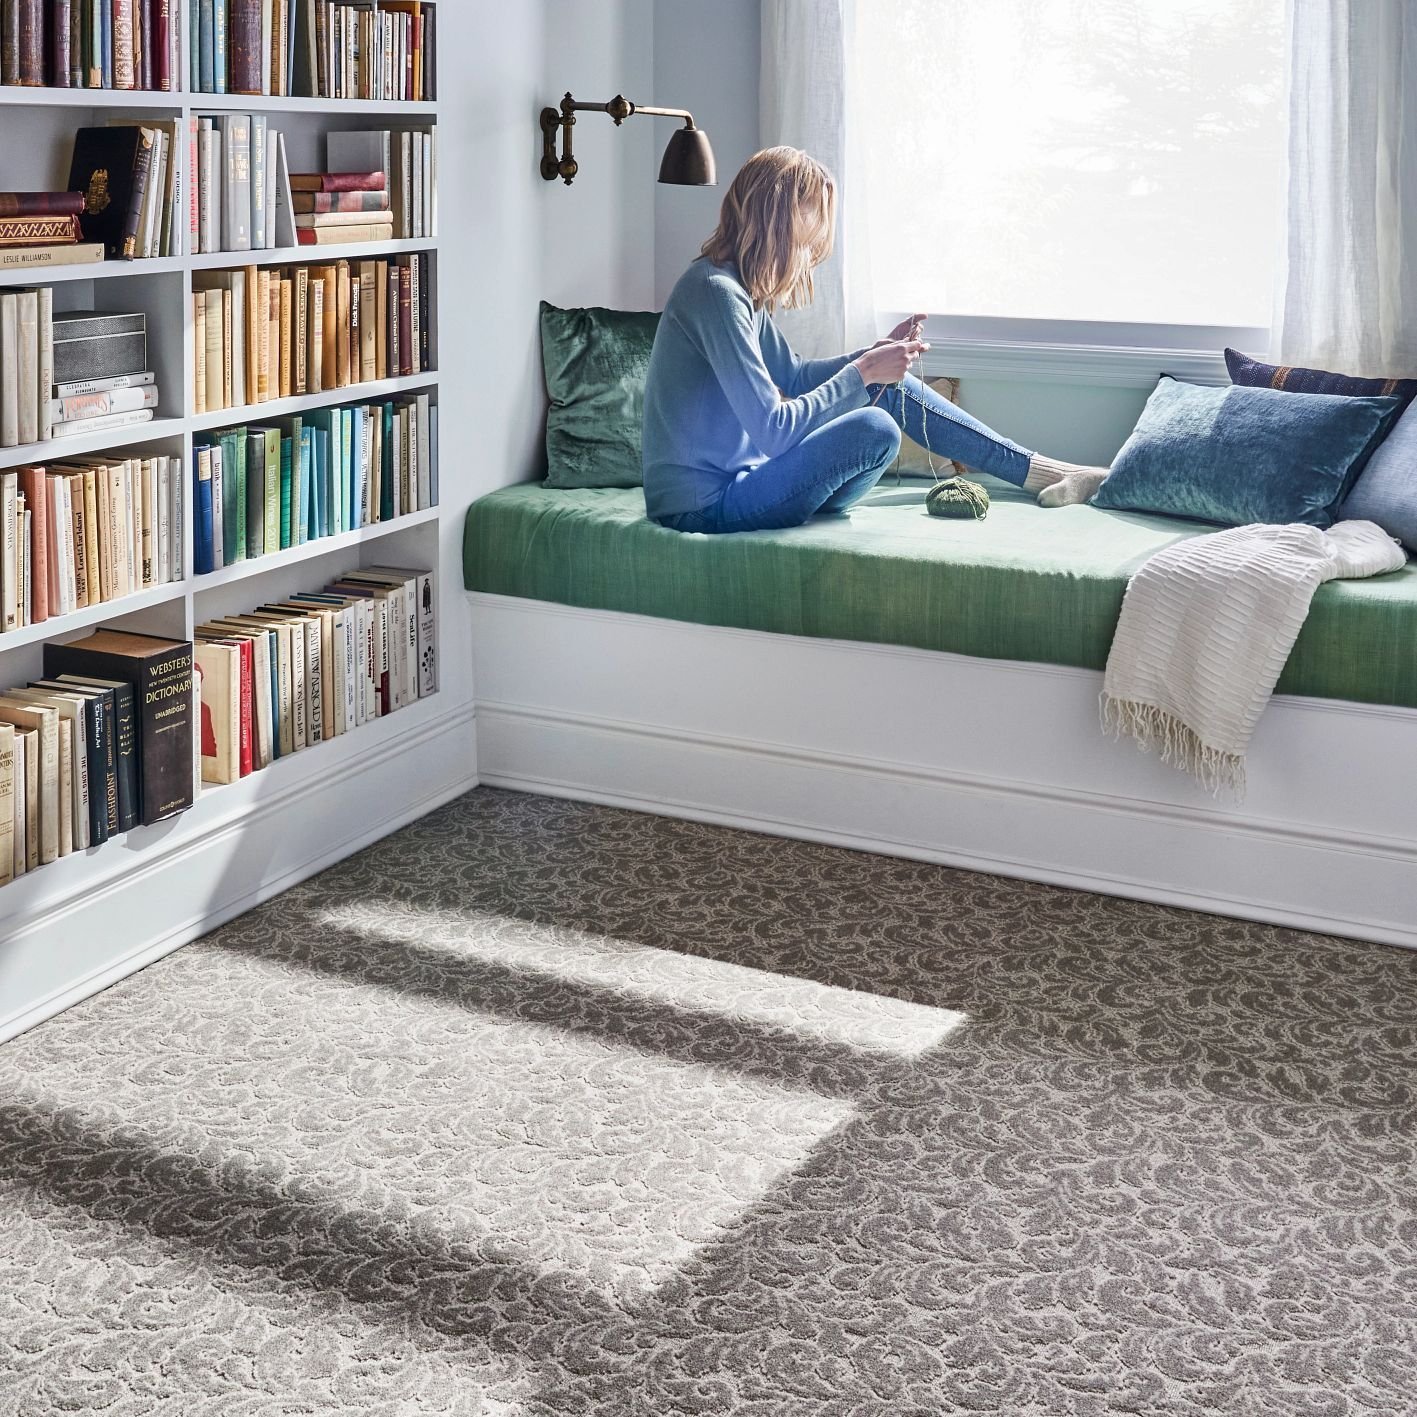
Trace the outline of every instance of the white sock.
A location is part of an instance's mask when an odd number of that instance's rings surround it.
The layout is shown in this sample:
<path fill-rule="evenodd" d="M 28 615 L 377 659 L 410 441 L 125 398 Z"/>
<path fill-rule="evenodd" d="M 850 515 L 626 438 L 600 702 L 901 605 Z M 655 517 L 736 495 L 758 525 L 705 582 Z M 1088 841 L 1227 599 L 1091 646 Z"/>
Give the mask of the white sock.
<path fill-rule="evenodd" d="M 1084 502 L 1094 494 L 1108 474 L 1109 469 L 1085 466 L 1034 454 L 1031 458 L 1024 490 L 1036 493 L 1040 506 L 1054 507 Z"/>

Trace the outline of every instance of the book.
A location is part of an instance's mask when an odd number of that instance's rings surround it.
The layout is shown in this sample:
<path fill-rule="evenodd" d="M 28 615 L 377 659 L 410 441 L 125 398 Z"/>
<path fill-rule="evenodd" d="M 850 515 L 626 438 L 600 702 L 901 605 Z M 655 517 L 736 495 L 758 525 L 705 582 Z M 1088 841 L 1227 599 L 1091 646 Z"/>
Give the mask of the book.
<path fill-rule="evenodd" d="M 0 723 L 0 886 L 15 878 L 15 811 L 16 793 L 15 766 L 15 730 L 12 724 Z"/>
<path fill-rule="evenodd" d="M 115 375 L 94 379 L 87 379 L 54 383 L 55 398 L 60 400 L 87 395 L 151 386 L 155 383 L 155 374 L 151 371 L 143 371 L 135 373 Z"/>
<path fill-rule="evenodd" d="M 31 215 L 0 217 L 0 246 L 11 248 L 41 245 L 60 245 L 77 243 L 83 234 L 78 215 Z"/>
<path fill-rule="evenodd" d="M 173 641 L 116 630 L 100 630 L 81 640 L 61 645 L 50 642 L 44 646 L 45 676 L 96 675 L 130 684 L 136 708 L 139 820 L 145 826 L 186 809 L 193 801 L 193 643 L 186 641 Z"/>
<path fill-rule="evenodd" d="M 198 639 L 194 647 L 194 662 L 200 685 L 199 749 L 203 783 L 228 784 L 241 777 L 241 701 L 242 695 L 241 650 L 237 645 Z"/>
<path fill-rule="evenodd" d="M 123 413 L 145 409 L 157 409 L 160 393 L 154 382 L 128 387 L 121 386 L 85 393 L 71 394 L 49 400 L 48 406 L 52 421 L 74 421 L 109 414 Z"/>
<path fill-rule="evenodd" d="M 390 210 L 387 192 L 299 192 L 292 194 L 295 215 L 334 213 L 376 213 Z"/>
<path fill-rule="evenodd" d="M 319 173 L 291 173 L 289 179 L 292 193 L 315 193 L 382 192 L 386 190 L 386 179 L 383 171 L 371 171 L 366 173 L 343 172 Z"/>
<path fill-rule="evenodd" d="M 84 264 L 102 261 L 105 255 L 105 247 L 99 242 L 80 242 L 76 243 L 0 249 L 0 270 Z"/>
<path fill-rule="evenodd" d="M 150 407 L 106 415 L 85 417 L 74 421 L 61 421 L 53 423 L 51 435 L 54 440 L 140 425 L 152 421 L 155 411 Z"/>
<path fill-rule="evenodd" d="M 80 128 L 75 132 L 73 157 L 67 188 L 84 194 L 85 204 L 80 220 L 85 240 L 102 244 L 108 257 L 132 260 L 137 252 L 137 236 L 151 167 L 152 139 L 150 131 L 138 126 L 121 126 Z"/>
<path fill-rule="evenodd" d="M 369 212 L 350 210 L 307 213 L 298 211 L 295 217 L 297 230 L 319 230 L 344 227 L 376 227 L 386 229 L 386 236 L 391 238 L 394 222 L 393 213 L 387 210 Z"/>
<path fill-rule="evenodd" d="M 60 853 L 60 740 L 57 710 L 49 706 L 31 704 L 9 695 L 0 695 L 0 720 L 18 729 L 31 730 L 37 734 L 38 760 L 38 848 L 37 859 L 32 848 L 30 860 L 39 866 L 57 860 Z"/>

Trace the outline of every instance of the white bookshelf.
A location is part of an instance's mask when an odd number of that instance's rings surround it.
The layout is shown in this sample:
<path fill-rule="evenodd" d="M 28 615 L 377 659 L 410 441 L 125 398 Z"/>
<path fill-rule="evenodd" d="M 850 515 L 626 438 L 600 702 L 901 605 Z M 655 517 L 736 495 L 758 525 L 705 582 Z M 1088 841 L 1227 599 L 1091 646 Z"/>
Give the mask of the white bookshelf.
<path fill-rule="evenodd" d="M 0 469 L 141 449 L 182 457 L 187 493 L 183 580 L 0 635 L 0 688 L 23 684 L 40 673 L 44 643 L 75 639 L 104 624 L 187 640 L 206 621 L 321 585 L 354 567 L 383 563 L 434 568 L 439 598 L 440 658 L 448 652 L 444 612 L 460 572 L 445 562 L 464 508 L 449 505 L 445 481 L 440 505 L 195 576 L 191 478 L 194 442 L 210 431 L 415 393 L 440 394 L 440 237 L 253 252 L 198 254 L 188 250 L 187 222 L 179 222 L 183 254 L 156 260 L 0 270 L 0 288 L 53 285 L 56 309 L 145 310 L 149 355 L 162 395 L 156 418 L 146 425 L 0 450 Z M 190 811 L 39 868 L 0 888 L 0 1041 L 474 785 L 470 709 L 439 692 L 359 729 L 275 762 L 229 788 L 206 788 Z M 240 267 L 312 264 L 419 253 L 430 255 L 431 369 L 414 375 L 197 415 L 193 385 L 195 349 L 191 294 L 194 273 Z M 330 131 L 438 124 L 440 103 L 217 95 L 189 92 L 184 42 L 179 92 L 163 93 L 0 87 L 0 190 L 63 190 L 76 127 L 145 116 L 167 119 L 232 112 L 281 115 L 294 171 L 323 165 L 323 139 Z"/>

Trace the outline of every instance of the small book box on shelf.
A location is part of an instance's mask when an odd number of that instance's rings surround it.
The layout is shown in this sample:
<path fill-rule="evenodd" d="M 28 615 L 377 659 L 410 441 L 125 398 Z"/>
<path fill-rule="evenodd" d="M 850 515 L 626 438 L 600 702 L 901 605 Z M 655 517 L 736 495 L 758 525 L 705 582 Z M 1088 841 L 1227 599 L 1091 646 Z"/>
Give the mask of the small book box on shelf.
<path fill-rule="evenodd" d="M 468 725 L 437 692 L 444 511 L 439 494 L 438 10 L 436 0 L 5 0 L 0 15 L 0 545 L 0 1041 L 472 784 Z"/>

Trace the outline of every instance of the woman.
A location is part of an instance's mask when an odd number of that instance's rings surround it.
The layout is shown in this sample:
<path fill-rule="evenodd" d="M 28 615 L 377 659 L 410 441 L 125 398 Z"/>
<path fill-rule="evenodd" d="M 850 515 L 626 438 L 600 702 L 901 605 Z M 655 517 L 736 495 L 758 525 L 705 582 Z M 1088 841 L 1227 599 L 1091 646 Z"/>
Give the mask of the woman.
<path fill-rule="evenodd" d="M 919 338 L 925 316 L 913 315 L 870 349 L 829 359 L 803 360 L 794 354 L 770 318 L 776 307 L 795 308 L 812 299 L 812 270 L 831 254 L 835 228 L 835 185 L 825 167 L 800 150 L 778 146 L 758 153 L 737 174 L 724 199 L 718 228 L 670 295 L 656 336 L 647 379 L 643 437 L 645 498 L 650 519 L 679 531 L 725 532 L 797 526 L 819 512 L 843 512 L 869 492 L 898 454 L 902 416 L 910 435 L 936 453 L 1033 491 L 1046 506 L 1084 501 L 1107 473 L 1034 454 L 987 428 L 906 372 L 928 345 Z"/>

